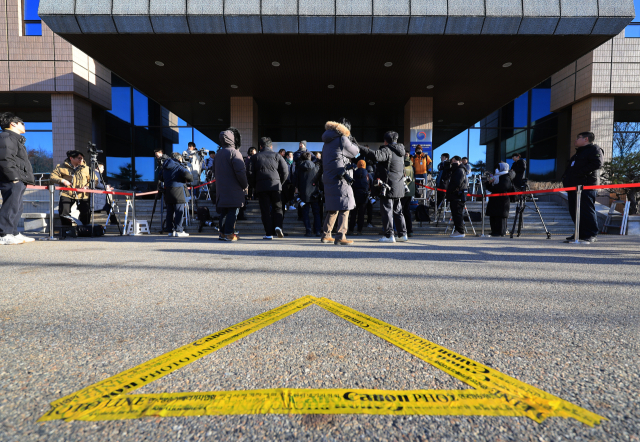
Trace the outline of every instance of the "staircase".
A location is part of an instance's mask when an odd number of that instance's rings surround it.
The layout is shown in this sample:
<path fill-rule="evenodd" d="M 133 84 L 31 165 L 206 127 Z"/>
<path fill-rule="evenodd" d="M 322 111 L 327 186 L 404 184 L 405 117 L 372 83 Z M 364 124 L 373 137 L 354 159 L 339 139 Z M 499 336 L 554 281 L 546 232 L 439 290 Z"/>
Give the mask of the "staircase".
<path fill-rule="evenodd" d="M 573 233 L 574 227 L 567 209 L 555 203 L 545 202 L 537 202 L 547 227 L 553 236 L 568 236 Z M 257 201 L 249 201 L 245 213 L 247 220 L 238 221 L 236 227 L 242 235 L 264 235 L 264 231 Z M 539 235 L 544 236 L 545 232 L 537 213 L 528 207 L 534 208 L 533 203 L 528 203 L 523 217 L 524 221 L 522 235 Z M 285 211 L 283 231 L 292 236 L 304 236 L 305 230 L 302 221 L 298 221 L 297 211 Z M 415 221 L 415 215 L 412 213 L 414 236 L 427 235 L 444 235 L 446 226 L 441 221 L 437 228 L 434 222 L 421 224 Z M 150 221 L 153 204 L 153 200 L 136 200 L 137 219 Z M 378 235 L 381 228 L 381 220 L 378 203 L 376 203 L 373 213 L 373 222 L 374 228 L 364 228 L 363 235 Z M 152 225 L 152 232 L 158 233 L 160 228 L 160 202 L 158 202 Z M 210 201 L 199 200 L 198 205 L 208 207 L 213 218 L 217 216 L 214 204 Z M 482 202 L 467 202 L 467 207 L 470 212 L 481 212 Z M 193 219 L 189 226 L 185 226 L 185 230 L 190 233 L 197 233 L 199 222 Z M 212 226 L 204 226 L 202 234 L 217 235 L 217 230 Z M 512 203 L 508 227 L 511 231 L 515 214 L 515 203 Z M 122 224 L 124 221 L 124 203 L 120 203 L 118 217 Z M 106 220 L 104 214 L 96 214 L 96 223 L 104 224 Z M 481 223 L 477 222 L 473 224 L 478 235 L 481 231 Z M 117 233 L 117 226 L 108 226 L 108 233 Z M 487 217 L 485 227 L 485 235 L 490 233 L 489 220 Z M 469 234 L 473 234 L 467 222 Z"/>

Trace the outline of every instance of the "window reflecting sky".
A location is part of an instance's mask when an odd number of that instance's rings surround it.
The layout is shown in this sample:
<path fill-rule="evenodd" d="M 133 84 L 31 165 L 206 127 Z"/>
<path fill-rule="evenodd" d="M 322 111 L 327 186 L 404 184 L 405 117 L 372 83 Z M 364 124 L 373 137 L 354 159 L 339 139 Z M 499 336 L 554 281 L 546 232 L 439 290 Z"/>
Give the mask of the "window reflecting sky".
<path fill-rule="evenodd" d="M 126 122 L 131 123 L 131 88 L 129 87 L 112 86 L 112 108 L 109 112 Z"/>
<path fill-rule="evenodd" d="M 538 89 L 534 89 L 531 91 L 532 95 L 531 112 L 531 118 L 532 124 L 538 120 L 552 113 L 550 109 L 551 99 L 551 88 L 540 88 Z"/>
<path fill-rule="evenodd" d="M 147 97 L 138 91 L 134 89 L 133 91 L 134 113 L 134 124 L 137 126 L 149 126 L 149 101 Z"/>
<path fill-rule="evenodd" d="M 39 0 L 24 0 L 24 20 L 41 20 L 38 14 Z"/>
<path fill-rule="evenodd" d="M 32 149 L 41 149 L 50 153 L 53 154 L 53 141 L 52 132 L 28 132 L 24 134 L 26 141 L 27 139 L 25 146 L 27 150 Z M 26 123 L 29 125 L 35 124 L 37 123 Z"/>

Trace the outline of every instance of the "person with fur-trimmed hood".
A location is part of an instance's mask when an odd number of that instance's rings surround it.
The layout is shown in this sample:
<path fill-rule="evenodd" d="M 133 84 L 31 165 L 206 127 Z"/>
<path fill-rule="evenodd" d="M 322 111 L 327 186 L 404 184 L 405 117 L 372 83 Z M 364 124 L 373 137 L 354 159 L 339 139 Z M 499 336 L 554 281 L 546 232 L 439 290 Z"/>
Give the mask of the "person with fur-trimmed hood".
<path fill-rule="evenodd" d="M 323 175 L 326 215 L 323 226 L 323 235 L 321 239 L 322 243 L 333 243 L 337 245 L 353 245 L 353 240 L 347 240 L 348 223 L 349 211 L 355 208 L 355 200 L 351 186 L 343 177 L 344 172 L 351 175 L 352 171 L 345 171 L 345 166 L 360 153 L 355 140 L 351 136 L 351 125 L 349 121 L 343 118 L 339 122 L 329 121 L 325 125 L 325 131 L 321 137 L 324 144 L 322 151 Z M 331 237 L 331 232 L 337 219 L 337 234 L 335 240 Z"/>

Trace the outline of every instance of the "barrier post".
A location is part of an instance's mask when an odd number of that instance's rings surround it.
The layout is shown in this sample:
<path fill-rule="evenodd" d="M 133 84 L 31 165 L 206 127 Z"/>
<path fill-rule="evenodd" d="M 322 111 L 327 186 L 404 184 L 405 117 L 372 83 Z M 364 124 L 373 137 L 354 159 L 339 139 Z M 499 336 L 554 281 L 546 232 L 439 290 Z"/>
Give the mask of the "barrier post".
<path fill-rule="evenodd" d="M 55 185 L 52 184 L 48 186 L 49 194 L 49 236 L 39 240 L 59 240 L 54 235 L 54 207 L 55 189 Z"/>
<path fill-rule="evenodd" d="M 486 189 L 482 188 L 482 226 L 481 233 L 480 237 L 485 237 L 485 215 L 486 209 L 485 211 L 486 193 Z"/>
<path fill-rule="evenodd" d="M 580 244 L 579 235 L 580 214 L 581 204 L 581 195 L 583 186 L 578 184 L 576 192 L 576 201 L 575 224 L 574 239 L 573 244 Z"/>
<path fill-rule="evenodd" d="M 132 227 L 133 225 L 132 233 L 129 235 L 136 235 L 136 221 L 137 223 L 136 216 L 136 204 L 135 191 L 133 191 L 131 197 L 132 195 Z"/>

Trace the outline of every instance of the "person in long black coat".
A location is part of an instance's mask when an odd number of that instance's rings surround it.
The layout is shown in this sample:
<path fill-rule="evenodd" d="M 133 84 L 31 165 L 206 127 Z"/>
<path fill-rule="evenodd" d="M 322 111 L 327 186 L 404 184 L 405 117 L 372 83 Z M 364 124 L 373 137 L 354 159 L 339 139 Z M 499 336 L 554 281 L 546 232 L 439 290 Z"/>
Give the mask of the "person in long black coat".
<path fill-rule="evenodd" d="M 491 237 L 505 237 L 507 230 L 507 220 L 509 216 L 510 206 L 510 196 L 489 197 L 485 215 L 490 217 Z M 515 191 L 513 181 L 515 174 L 510 170 L 508 164 L 502 162 L 498 164 L 493 177 L 487 184 L 486 189 L 492 193 L 506 193 Z"/>

